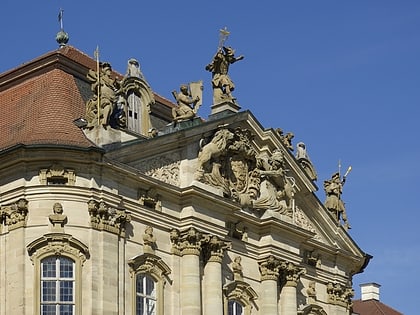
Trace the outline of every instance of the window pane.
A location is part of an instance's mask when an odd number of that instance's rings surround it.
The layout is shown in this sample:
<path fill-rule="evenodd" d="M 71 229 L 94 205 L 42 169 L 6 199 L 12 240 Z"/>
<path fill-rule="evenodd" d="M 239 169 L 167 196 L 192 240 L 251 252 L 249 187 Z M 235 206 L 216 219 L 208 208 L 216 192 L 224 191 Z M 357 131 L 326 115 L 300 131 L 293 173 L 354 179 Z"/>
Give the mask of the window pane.
<path fill-rule="evenodd" d="M 144 298 L 141 296 L 137 296 L 136 299 L 136 315 L 144 315 Z"/>
<path fill-rule="evenodd" d="M 60 313 L 58 314 L 63 315 L 72 315 L 73 313 L 73 305 L 60 305 Z"/>
<path fill-rule="evenodd" d="M 48 301 L 56 301 L 56 281 L 43 281 L 42 284 L 42 295 L 41 299 L 43 302 Z"/>
<path fill-rule="evenodd" d="M 146 295 L 151 297 L 155 297 L 155 293 L 154 291 L 155 287 L 155 283 L 150 277 L 146 276 Z"/>
<path fill-rule="evenodd" d="M 238 302 L 233 300 L 229 300 L 228 305 L 228 315 L 243 315 L 243 306 Z"/>
<path fill-rule="evenodd" d="M 56 306 L 54 305 L 42 305 L 41 308 L 41 314 L 44 315 L 56 315 Z"/>
<path fill-rule="evenodd" d="M 143 285 L 144 275 L 142 274 L 138 274 L 136 278 L 136 292 L 138 293 L 142 293 L 142 294 L 146 293 L 144 291 Z"/>
<path fill-rule="evenodd" d="M 73 300 L 73 281 L 60 281 L 60 301 L 72 302 Z"/>
<path fill-rule="evenodd" d="M 148 315 L 153 315 L 157 314 L 155 312 L 156 308 L 155 305 L 156 307 L 156 302 L 154 300 L 148 299 L 146 301 L 147 312 L 145 313 Z"/>
<path fill-rule="evenodd" d="M 60 259 L 60 278 L 73 278 L 73 262 L 71 259 L 65 258 L 64 257 Z"/>
<path fill-rule="evenodd" d="M 43 278 L 50 277 L 56 277 L 56 258 L 54 257 L 49 257 L 42 260 L 42 276 Z"/>

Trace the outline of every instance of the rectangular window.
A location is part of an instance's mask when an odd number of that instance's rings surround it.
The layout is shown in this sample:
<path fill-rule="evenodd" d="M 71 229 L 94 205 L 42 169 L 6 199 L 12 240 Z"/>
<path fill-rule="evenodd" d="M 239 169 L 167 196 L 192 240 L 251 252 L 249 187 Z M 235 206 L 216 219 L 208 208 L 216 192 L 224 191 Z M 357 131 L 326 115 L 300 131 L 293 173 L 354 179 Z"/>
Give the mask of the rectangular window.
<path fill-rule="evenodd" d="M 75 265 L 74 261 L 68 258 L 60 256 L 61 257 L 51 256 L 41 260 L 41 315 L 73 315 L 75 311 L 74 287 L 75 287 L 74 271 Z"/>

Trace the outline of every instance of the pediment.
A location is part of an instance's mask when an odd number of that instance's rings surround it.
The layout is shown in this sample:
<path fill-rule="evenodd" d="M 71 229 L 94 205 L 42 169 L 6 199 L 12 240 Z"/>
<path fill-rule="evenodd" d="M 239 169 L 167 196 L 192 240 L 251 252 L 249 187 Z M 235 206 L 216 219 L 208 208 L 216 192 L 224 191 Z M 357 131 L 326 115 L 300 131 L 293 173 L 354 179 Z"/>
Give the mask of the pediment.
<path fill-rule="evenodd" d="M 153 138 L 112 153 L 114 157 L 118 157 L 141 173 L 180 189 L 193 189 L 197 187 L 211 195 L 234 203 L 255 220 L 260 220 L 270 217 L 294 226 L 311 234 L 313 242 L 328 245 L 332 251 L 339 249 L 359 255 L 360 251 L 344 230 L 334 219 L 315 195 L 317 188 L 314 176 L 317 172 L 306 154 L 292 145 L 291 133 L 284 133 L 278 129 L 263 129 L 250 112 L 242 112 L 211 121 L 205 122 L 197 126 Z"/>

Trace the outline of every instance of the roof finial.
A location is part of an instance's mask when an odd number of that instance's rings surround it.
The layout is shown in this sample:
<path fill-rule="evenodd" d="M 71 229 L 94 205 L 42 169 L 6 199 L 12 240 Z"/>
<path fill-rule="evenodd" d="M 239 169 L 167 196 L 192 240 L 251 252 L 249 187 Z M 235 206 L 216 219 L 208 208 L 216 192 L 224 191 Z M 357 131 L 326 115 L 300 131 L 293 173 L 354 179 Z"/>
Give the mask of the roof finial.
<path fill-rule="evenodd" d="M 63 22 L 63 14 L 64 10 L 60 8 L 59 14 L 58 15 L 58 19 L 60 26 L 60 30 L 57 34 L 56 36 L 56 40 L 59 45 L 60 48 L 64 47 L 67 43 L 69 40 L 69 34 L 64 31 Z"/>

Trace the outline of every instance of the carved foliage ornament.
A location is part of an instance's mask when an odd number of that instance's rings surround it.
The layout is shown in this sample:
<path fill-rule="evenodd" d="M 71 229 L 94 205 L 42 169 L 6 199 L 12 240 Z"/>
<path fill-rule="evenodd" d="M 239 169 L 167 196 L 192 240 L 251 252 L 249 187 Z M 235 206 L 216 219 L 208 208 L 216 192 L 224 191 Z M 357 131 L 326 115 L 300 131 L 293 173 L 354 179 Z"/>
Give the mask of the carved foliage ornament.
<path fill-rule="evenodd" d="M 28 203 L 26 199 L 22 198 L 16 202 L 12 204 L 3 206 L 0 207 L 0 224 L 4 224 L 4 225 L 8 226 L 9 230 L 15 229 L 22 226 L 25 226 L 27 218 L 28 212 Z"/>
<path fill-rule="evenodd" d="M 224 195 L 240 203 L 243 208 L 251 209 L 259 215 L 266 210 L 272 210 L 292 217 L 291 202 L 293 195 L 293 189 L 286 177 L 286 165 L 282 151 L 276 151 L 271 154 L 257 154 L 252 144 L 253 136 L 249 130 L 240 128 L 232 129 L 223 128 L 217 131 L 207 144 L 203 145 L 198 155 L 198 167 L 195 175 L 196 179 L 207 184 L 221 189 Z"/>
<path fill-rule="evenodd" d="M 188 254 L 197 255 L 202 255 L 204 262 L 211 261 L 221 262 L 226 249 L 230 248 L 231 243 L 222 240 L 216 235 L 203 234 L 193 227 L 190 228 L 181 232 L 176 229 L 172 229 L 170 233 L 170 238 L 172 245 L 172 253 L 183 256 Z"/>
<path fill-rule="evenodd" d="M 101 230 L 105 230 L 113 233 L 118 234 L 125 236 L 126 225 L 131 221 L 131 217 L 130 213 L 126 211 L 123 207 L 119 207 L 115 208 L 108 205 L 104 202 L 98 202 L 94 200 L 90 200 L 88 203 L 88 210 L 90 217 L 91 224 L 94 229 Z"/>
<path fill-rule="evenodd" d="M 328 302 L 331 304 L 343 306 L 349 309 L 352 305 L 352 299 L 354 296 L 354 291 L 351 287 L 347 287 L 342 285 L 338 283 L 331 283 L 331 282 L 327 284 L 327 286 Z"/>

